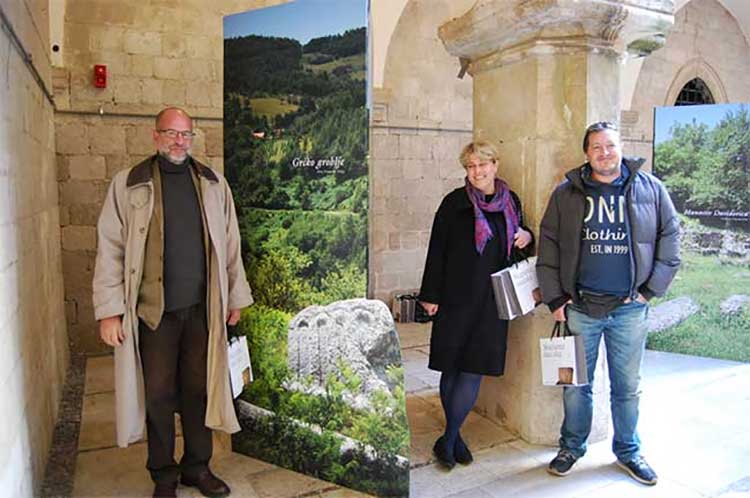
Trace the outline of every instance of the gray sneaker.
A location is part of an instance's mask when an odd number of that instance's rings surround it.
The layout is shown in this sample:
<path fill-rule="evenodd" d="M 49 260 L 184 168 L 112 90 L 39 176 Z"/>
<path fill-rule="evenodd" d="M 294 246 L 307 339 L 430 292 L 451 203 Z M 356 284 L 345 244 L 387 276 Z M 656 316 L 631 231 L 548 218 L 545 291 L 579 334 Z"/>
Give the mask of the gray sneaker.
<path fill-rule="evenodd" d="M 547 468 L 548 473 L 559 476 L 564 476 L 568 474 L 578 459 L 573 453 L 566 449 L 561 449 L 556 456 L 550 463 Z"/>
<path fill-rule="evenodd" d="M 642 484 L 651 485 L 655 485 L 659 478 L 651 467 L 642 456 L 636 456 L 627 463 L 617 460 L 617 465 L 626 471 L 634 479 Z"/>

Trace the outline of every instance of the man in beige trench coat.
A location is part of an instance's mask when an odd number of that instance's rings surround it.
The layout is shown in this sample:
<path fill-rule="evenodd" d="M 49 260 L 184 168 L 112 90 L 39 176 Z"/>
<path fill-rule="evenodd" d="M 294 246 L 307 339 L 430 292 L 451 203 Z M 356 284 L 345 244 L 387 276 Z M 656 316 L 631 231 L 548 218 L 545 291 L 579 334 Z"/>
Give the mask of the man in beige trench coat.
<path fill-rule="evenodd" d="M 189 155 L 194 135 L 190 116 L 179 108 L 166 108 L 158 114 L 152 135 L 158 154 L 113 177 L 98 223 L 98 248 L 93 286 L 94 306 L 102 340 L 115 348 L 116 423 L 118 445 L 124 447 L 148 435 L 148 469 L 155 484 L 154 497 L 175 497 L 178 483 L 198 487 L 203 495 L 213 497 L 228 496 L 230 487 L 211 473 L 208 465 L 212 452 L 212 428 L 231 433 L 239 430 L 228 375 L 226 326 L 238 323 L 240 310 L 253 302 L 241 259 L 239 230 L 233 200 L 225 178 Z M 179 464 L 174 461 L 175 434 L 174 412 L 180 412 L 185 450 Z"/>

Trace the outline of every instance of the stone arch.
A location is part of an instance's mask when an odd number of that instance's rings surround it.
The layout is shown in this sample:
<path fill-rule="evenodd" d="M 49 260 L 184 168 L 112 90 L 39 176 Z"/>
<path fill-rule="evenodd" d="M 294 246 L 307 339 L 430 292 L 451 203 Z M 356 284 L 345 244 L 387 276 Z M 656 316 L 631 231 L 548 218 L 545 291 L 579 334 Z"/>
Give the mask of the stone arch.
<path fill-rule="evenodd" d="M 622 134 L 625 154 L 646 157 L 649 169 L 653 150 L 653 124 L 654 108 L 664 106 L 672 106 L 684 85 L 696 77 L 705 82 L 717 103 L 750 101 L 750 45 L 736 16 L 720 0 L 690 0 L 683 3 L 675 15 L 675 25 L 669 33 L 664 46 L 644 59 L 640 67 L 631 77 L 636 78 L 629 109 L 623 109 L 621 116 Z"/>
<path fill-rule="evenodd" d="M 418 288 L 435 210 L 444 194 L 462 183 L 463 171 L 456 159 L 462 146 L 472 138 L 473 106 L 472 98 L 473 86 L 471 78 L 458 79 L 459 61 L 447 52 L 437 35 L 438 27 L 469 9 L 475 0 L 396 0 L 396 8 L 403 2 L 403 10 L 382 7 L 372 11 L 373 35 L 385 57 L 382 70 L 382 85 L 373 87 L 370 156 L 371 188 L 369 295 L 388 302 L 393 295 Z"/>
<path fill-rule="evenodd" d="M 705 83 L 712 95 L 716 104 L 728 102 L 727 93 L 723 83 L 717 72 L 710 64 L 698 56 L 684 64 L 677 72 L 668 88 L 662 105 L 667 106 L 673 106 L 679 94 L 686 84 L 692 80 L 697 78 L 701 80 Z"/>
<path fill-rule="evenodd" d="M 389 38 L 383 70 L 383 88 L 389 96 L 393 97 L 389 115 L 398 119 L 417 120 L 435 125 L 465 128 L 471 124 L 471 79 L 459 80 L 455 77 L 459 70 L 459 61 L 447 53 L 437 35 L 437 30 L 440 25 L 462 14 L 471 7 L 475 0 L 407 0 Z M 410 101 L 408 107 L 398 100 Z"/>
<path fill-rule="evenodd" d="M 380 88 L 383 86 L 385 65 L 388 58 L 388 53 L 391 43 L 391 39 L 408 1 L 409 0 L 393 0 L 390 2 L 375 2 L 370 5 L 370 20 L 372 28 L 372 70 L 371 72 L 373 81 L 372 84 L 374 88 Z"/>
<path fill-rule="evenodd" d="M 750 44 L 750 36 L 748 36 L 748 22 L 750 13 L 743 4 L 747 0 L 716 0 L 730 15 L 736 19 L 741 29 L 748 44 Z M 678 12 L 688 3 L 693 0 L 674 0 L 674 13 Z"/>

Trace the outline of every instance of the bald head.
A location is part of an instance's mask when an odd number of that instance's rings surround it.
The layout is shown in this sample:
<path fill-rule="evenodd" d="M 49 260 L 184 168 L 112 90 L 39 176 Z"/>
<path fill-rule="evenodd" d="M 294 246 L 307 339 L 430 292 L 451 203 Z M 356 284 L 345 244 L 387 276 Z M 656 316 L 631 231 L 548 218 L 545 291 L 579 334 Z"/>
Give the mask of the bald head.
<path fill-rule="evenodd" d="M 155 119 L 155 129 L 163 129 L 162 122 L 165 119 L 171 119 L 174 117 L 178 117 L 189 120 L 192 128 L 192 119 L 188 113 L 184 110 L 180 108 L 176 107 L 167 107 L 158 113 Z"/>

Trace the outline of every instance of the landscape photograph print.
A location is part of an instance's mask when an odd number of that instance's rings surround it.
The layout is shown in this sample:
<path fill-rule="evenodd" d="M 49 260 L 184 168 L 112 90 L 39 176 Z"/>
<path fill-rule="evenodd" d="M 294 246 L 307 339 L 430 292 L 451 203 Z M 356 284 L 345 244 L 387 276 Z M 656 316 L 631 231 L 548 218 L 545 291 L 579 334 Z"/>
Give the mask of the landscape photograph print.
<path fill-rule="evenodd" d="M 244 311 L 237 332 L 247 337 L 254 377 L 236 401 L 242 431 L 232 437 L 232 450 L 348 488 L 379 496 L 408 496 L 409 438 L 400 347 L 393 320 L 385 303 L 367 299 L 368 188 L 367 30 L 367 0 L 299 0 L 224 18 L 224 172 L 231 186 L 239 218 L 244 263 L 256 303 Z"/>
<path fill-rule="evenodd" d="M 652 330 L 647 345 L 652 349 L 746 362 L 750 361 L 750 104 L 715 104 L 656 108 L 653 172 L 664 182 L 680 215 L 682 267 L 666 296 L 654 301 L 649 318 Z"/>

